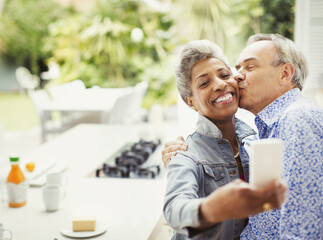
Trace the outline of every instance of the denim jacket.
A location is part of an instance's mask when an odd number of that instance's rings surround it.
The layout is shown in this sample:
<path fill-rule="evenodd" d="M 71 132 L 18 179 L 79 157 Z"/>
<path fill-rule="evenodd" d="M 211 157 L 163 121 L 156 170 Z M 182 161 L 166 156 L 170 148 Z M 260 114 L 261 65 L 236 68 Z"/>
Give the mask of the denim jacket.
<path fill-rule="evenodd" d="M 212 227 L 201 231 L 194 229 L 200 226 L 199 215 L 199 207 L 203 199 L 218 188 L 236 179 L 240 178 L 237 166 L 231 146 L 228 140 L 222 138 L 221 131 L 210 120 L 199 114 L 196 131 L 185 140 L 188 145 L 187 151 L 178 151 L 176 156 L 172 158 L 167 168 L 168 172 L 167 177 L 168 179 L 163 211 L 166 220 L 175 231 L 172 239 L 188 239 L 193 237 L 199 239 L 214 239 L 214 236 L 219 235 L 216 239 L 227 240 L 239 238 L 245 224 L 245 220 L 227 220 Z M 236 132 L 240 146 L 239 150 L 245 178 L 248 182 L 249 176 L 249 161 L 248 148 L 250 141 L 255 133 L 253 129 L 236 117 L 235 122 Z"/>

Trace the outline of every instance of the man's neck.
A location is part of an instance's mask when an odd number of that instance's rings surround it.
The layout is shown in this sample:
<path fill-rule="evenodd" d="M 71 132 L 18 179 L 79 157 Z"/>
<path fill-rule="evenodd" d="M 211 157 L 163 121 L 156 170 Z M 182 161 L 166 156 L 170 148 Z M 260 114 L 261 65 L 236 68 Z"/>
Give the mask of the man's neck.
<path fill-rule="evenodd" d="M 272 100 L 267 103 L 266 105 L 259 108 L 254 109 L 252 112 L 252 110 L 248 110 L 251 112 L 256 116 L 265 108 L 277 99 L 279 98 L 287 92 L 295 88 L 289 88 L 284 90 L 283 90 L 277 94 L 275 96 L 274 94 Z"/>

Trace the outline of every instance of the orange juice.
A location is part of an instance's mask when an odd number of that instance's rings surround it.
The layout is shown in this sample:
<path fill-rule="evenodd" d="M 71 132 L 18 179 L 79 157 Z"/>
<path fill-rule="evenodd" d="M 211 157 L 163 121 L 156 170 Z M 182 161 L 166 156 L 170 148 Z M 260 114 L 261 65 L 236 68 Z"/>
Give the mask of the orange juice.
<path fill-rule="evenodd" d="M 14 208 L 23 206 L 26 204 L 27 192 L 27 183 L 24 175 L 19 166 L 19 158 L 17 157 L 10 157 L 11 166 L 11 170 L 8 176 L 7 181 L 8 195 L 9 207 L 14 207 Z"/>

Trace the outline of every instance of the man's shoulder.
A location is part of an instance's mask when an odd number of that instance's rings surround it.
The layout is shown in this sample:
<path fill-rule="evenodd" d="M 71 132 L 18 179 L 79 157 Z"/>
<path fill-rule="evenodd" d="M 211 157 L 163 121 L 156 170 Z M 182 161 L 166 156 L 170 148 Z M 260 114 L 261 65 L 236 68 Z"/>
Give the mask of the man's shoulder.
<path fill-rule="evenodd" d="M 287 108 L 282 115 L 278 121 L 277 125 L 281 137 L 288 137 L 292 135 L 296 135 L 305 137 L 310 138 L 313 134 L 319 136 L 323 136 L 323 108 L 304 98 L 298 100 L 294 103 L 287 107 Z"/>
<path fill-rule="evenodd" d="M 322 119 L 323 115 L 323 108 L 315 104 L 311 101 L 305 98 L 301 98 L 294 102 L 294 103 L 287 107 L 283 114 L 281 118 L 281 120 L 295 121 L 299 121 L 304 122 L 302 121 L 307 121 L 312 122 L 310 121 L 315 121 L 318 119 Z"/>

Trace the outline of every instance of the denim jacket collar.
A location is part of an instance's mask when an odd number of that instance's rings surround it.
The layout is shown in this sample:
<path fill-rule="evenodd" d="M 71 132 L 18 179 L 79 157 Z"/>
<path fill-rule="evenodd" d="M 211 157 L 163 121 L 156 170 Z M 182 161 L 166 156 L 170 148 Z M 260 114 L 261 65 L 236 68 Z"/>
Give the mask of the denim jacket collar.
<path fill-rule="evenodd" d="M 207 136 L 213 138 L 222 138 L 222 134 L 221 132 L 215 124 L 207 118 L 199 113 L 198 114 L 198 119 L 197 123 L 196 132 L 200 133 L 202 135 Z M 244 138 L 248 136 L 256 134 L 256 132 L 248 125 L 242 121 L 237 118 L 235 118 L 236 135 L 240 141 Z"/>

